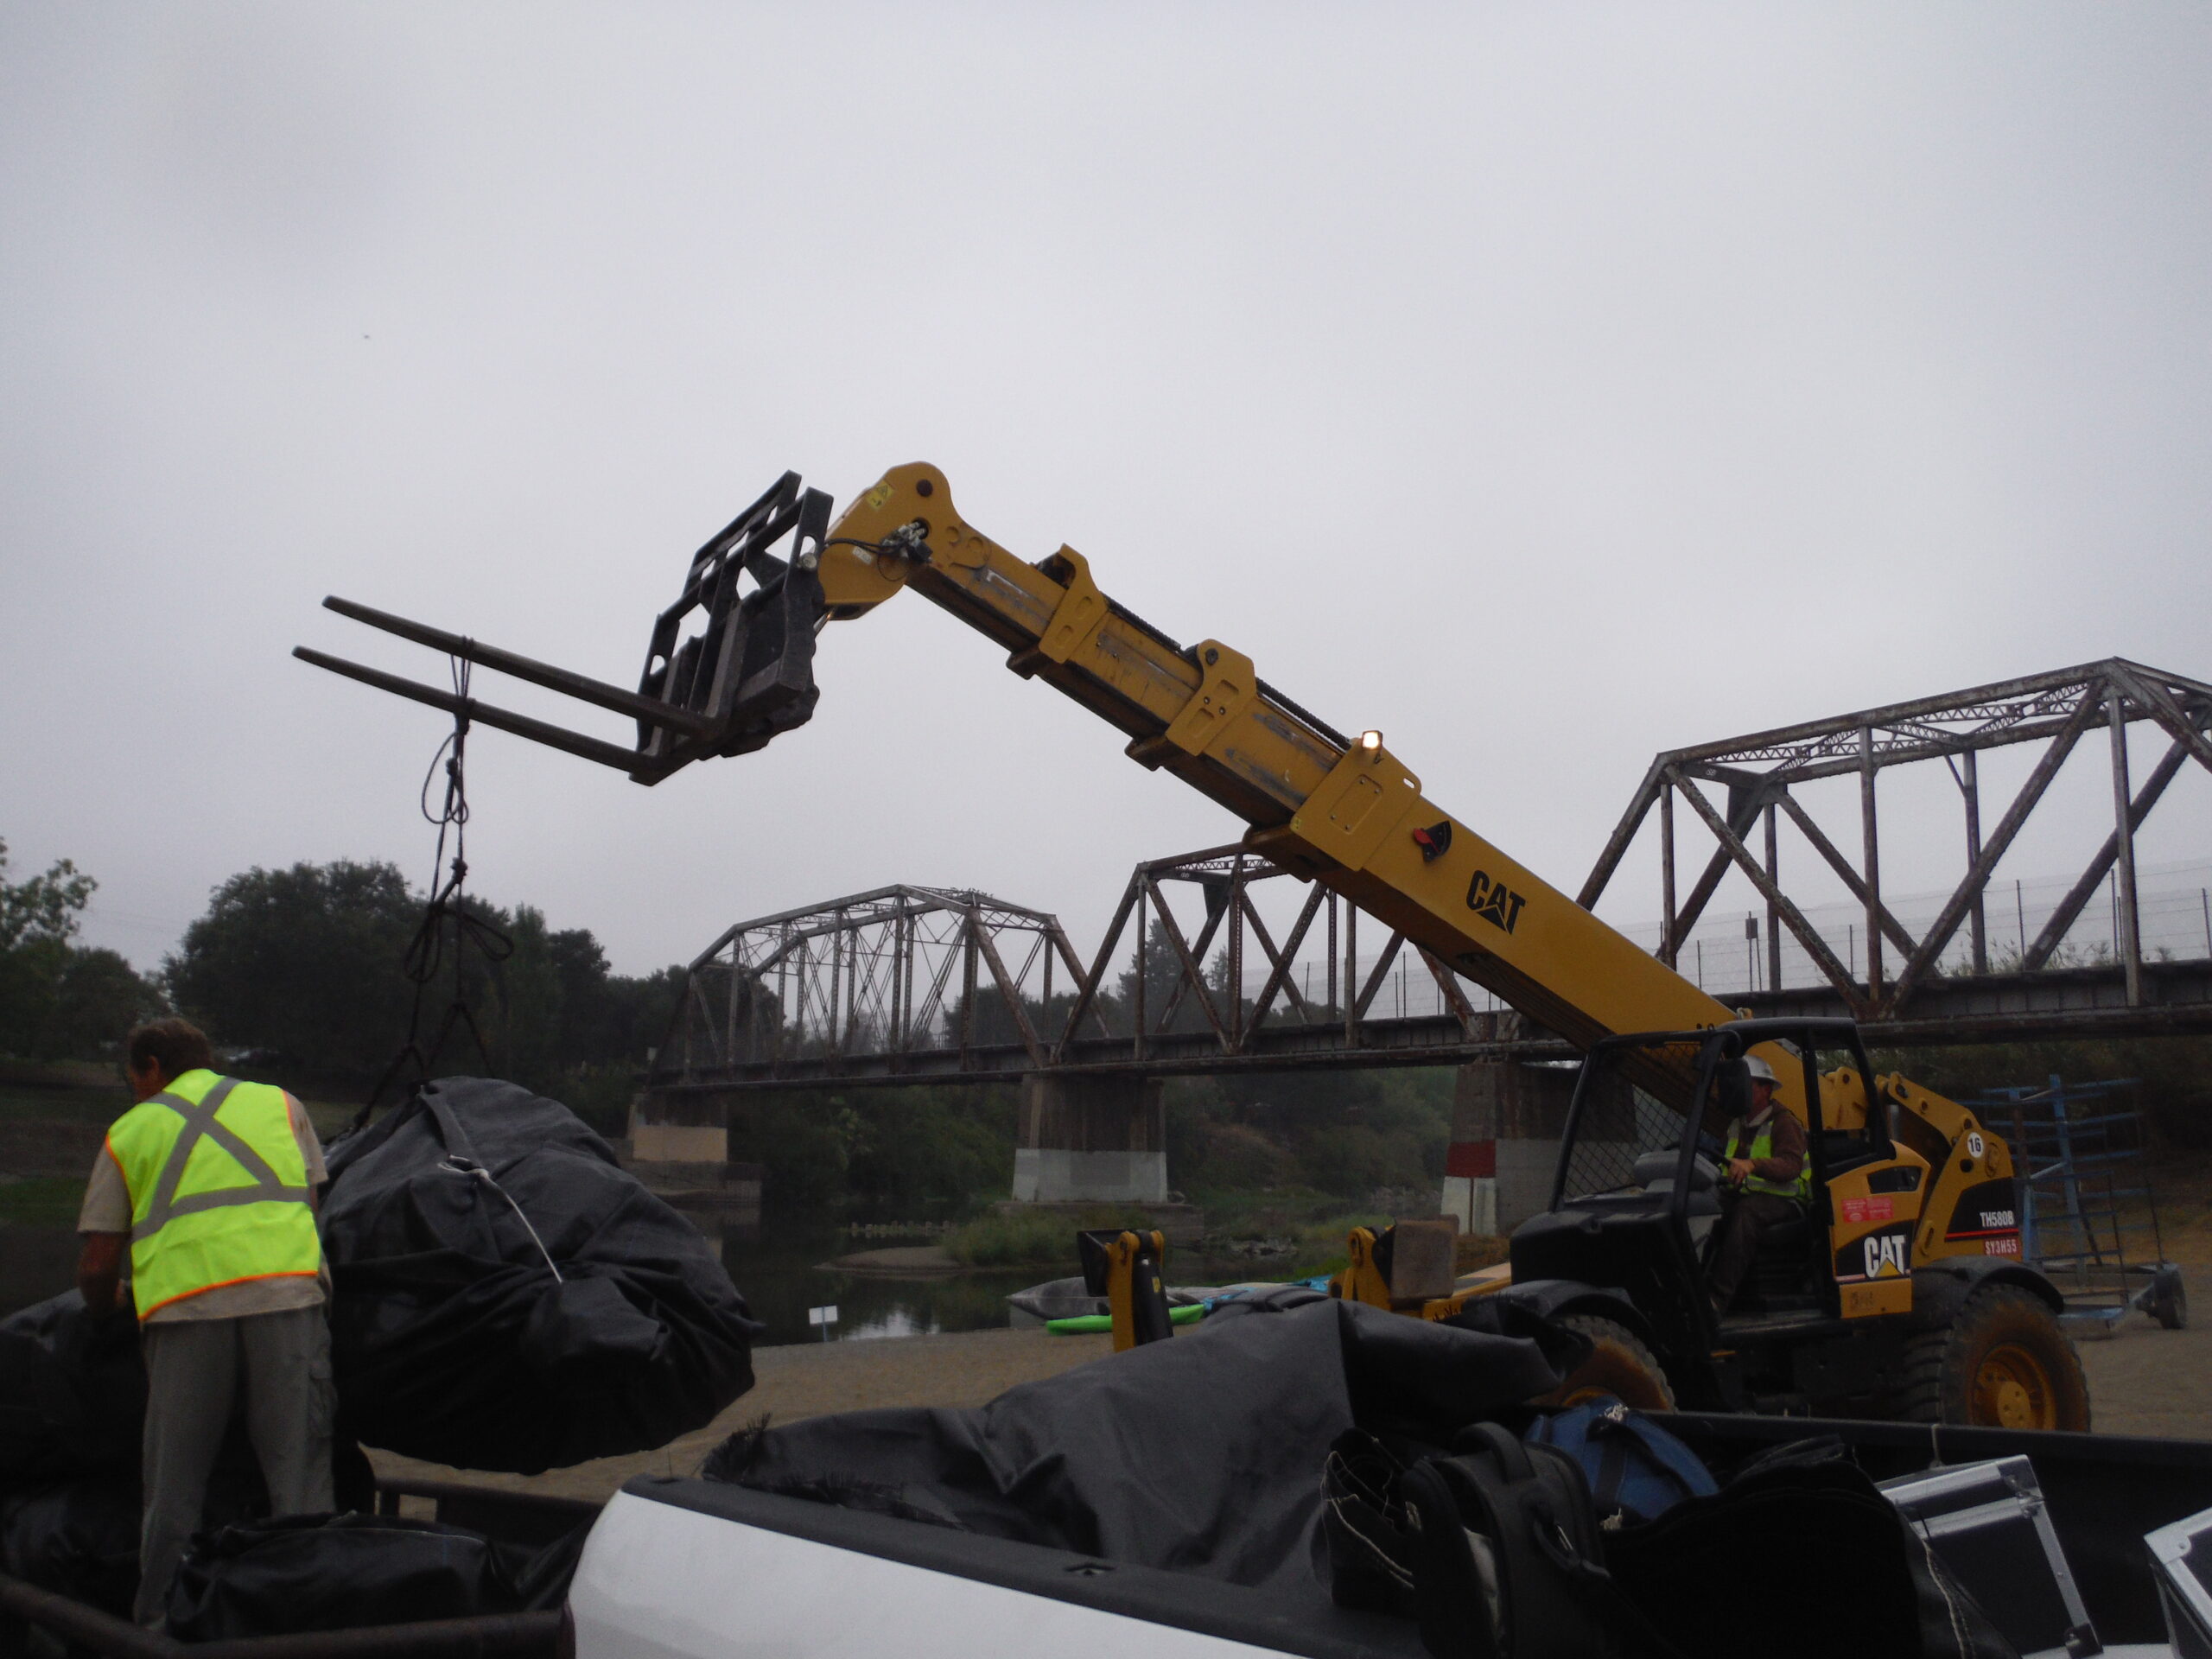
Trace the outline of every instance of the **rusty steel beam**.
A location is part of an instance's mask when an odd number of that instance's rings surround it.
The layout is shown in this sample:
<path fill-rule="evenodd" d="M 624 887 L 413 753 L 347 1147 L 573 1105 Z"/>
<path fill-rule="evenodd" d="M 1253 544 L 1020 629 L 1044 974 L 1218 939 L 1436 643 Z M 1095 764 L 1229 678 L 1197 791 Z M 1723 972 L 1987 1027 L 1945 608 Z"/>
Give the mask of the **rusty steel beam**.
<path fill-rule="evenodd" d="M 1948 941 L 1963 917 L 1972 894 L 1980 890 L 2083 733 L 2102 708 L 2101 685 L 2085 689 L 2079 703 L 2039 760 L 1982 849 L 1982 852 L 1921 941 L 1920 946 L 1902 972 L 1890 997 L 1876 1005 L 1876 1014 L 1885 1015 L 1902 1008 L 1923 976 Z"/>
<path fill-rule="evenodd" d="M 1847 970 L 1794 903 L 1789 899 L 1758 863 L 1736 832 L 1706 798 L 1692 779 L 1676 775 L 1675 781 L 1678 789 L 1720 842 L 1725 853 L 1743 869 L 1848 1004 L 1857 1009 L 1864 1005 Z"/>

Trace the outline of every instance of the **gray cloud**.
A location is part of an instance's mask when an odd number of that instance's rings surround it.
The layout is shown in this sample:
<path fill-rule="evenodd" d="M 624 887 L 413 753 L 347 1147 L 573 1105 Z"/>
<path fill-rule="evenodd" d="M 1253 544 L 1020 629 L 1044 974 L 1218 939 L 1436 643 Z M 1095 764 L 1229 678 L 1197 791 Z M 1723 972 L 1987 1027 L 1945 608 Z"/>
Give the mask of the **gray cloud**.
<path fill-rule="evenodd" d="M 25 863 L 68 854 L 103 879 L 92 934 L 149 964 L 231 871 L 301 858 L 391 857 L 426 875 L 413 794 L 439 722 L 287 659 L 300 641 L 435 677 L 442 665 L 317 612 L 333 590 L 625 680 L 690 548 L 787 465 L 843 498 L 911 458 L 945 466 L 969 518 L 1029 557 L 1071 542 L 1116 595 L 1180 636 L 1218 635 L 1338 724 L 1382 726 L 1440 799 L 1557 883 L 1576 885 L 1654 749 L 2118 652 L 2202 676 L 2212 583 L 2212 21 L 2194 7 L 1479 8 L 301 8 L 16 9 L 0 17 L 0 618 L 6 623 L 3 834 Z M 648 791 L 487 733 L 475 747 L 480 886 L 597 931 L 632 969 L 690 955 L 728 920 L 893 880 L 980 885 L 1062 912 L 1087 949 L 1132 861 L 1232 836 L 1224 814 L 1122 759 L 1111 733 L 1004 671 L 991 648 L 913 600 L 824 636 L 822 715 L 805 733 Z M 1956 865 L 1955 806 L 1900 785 L 1890 879 L 1933 887 Z M 2090 778 L 2014 863 L 2058 870 L 2107 813 Z M 2200 856 L 2209 791 L 2192 776 L 2174 791 L 2175 857 Z"/>

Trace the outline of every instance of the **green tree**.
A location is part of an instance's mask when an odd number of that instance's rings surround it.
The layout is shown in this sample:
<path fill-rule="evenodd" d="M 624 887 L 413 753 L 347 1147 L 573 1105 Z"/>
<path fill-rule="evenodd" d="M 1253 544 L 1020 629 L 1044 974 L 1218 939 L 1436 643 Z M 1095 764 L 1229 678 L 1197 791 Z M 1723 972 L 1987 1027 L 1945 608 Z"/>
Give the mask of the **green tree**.
<path fill-rule="evenodd" d="M 391 864 L 340 861 L 324 865 L 301 863 L 283 870 L 254 868 L 229 879 L 214 891 L 207 912 L 192 924 L 163 968 L 170 993 L 181 1010 L 200 1023 L 219 1044 L 274 1050 L 291 1065 L 321 1076 L 365 1081 L 381 1074 L 405 1036 L 412 991 L 402 961 L 419 919 L 418 903 L 398 869 Z M 442 996 L 425 1009 L 443 1009 Z"/>
<path fill-rule="evenodd" d="M 17 884 L 6 881 L 7 850 L 0 841 L 0 1051 L 37 1060 L 99 1058 L 119 1044 L 130 1025 L 162 1009 L 161 993 L 113 950 L 75 945 L 80 917 L 98 884 L 67 860 L 56 861 L 45 873 Z"/>
<path fill-rule="evenodd" d="M 92 878 L 78 871 L 69 859 L 57 860 L 44 874 L 15 885 L 5 880 L 9 860 L 5 842 L 0 840 L 0 950 L 11 950 L 21 944 L 42 940 L 67 943 L 78 933 L 81 914 L 98 885 Z"/>

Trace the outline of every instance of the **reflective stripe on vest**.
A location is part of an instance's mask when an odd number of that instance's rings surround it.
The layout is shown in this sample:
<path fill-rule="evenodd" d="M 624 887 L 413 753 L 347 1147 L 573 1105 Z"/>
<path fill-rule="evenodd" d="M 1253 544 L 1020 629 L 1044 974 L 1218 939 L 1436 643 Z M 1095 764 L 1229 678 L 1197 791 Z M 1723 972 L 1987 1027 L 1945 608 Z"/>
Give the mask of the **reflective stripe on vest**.
<path fill-rule="evenodd" d="M 204 1069 L 187 1073 L 119 1119 L 107 1136 L 108 1149 L 124 1176 L 132 1205 L 131 1249 L 134 1299 L 142 1321 L 167 1304 L 226 1285 L 261 1278 L 314 1275 L 321 1266 L 321 1253 L 302 1155 L 283 1090 L 223 1077 Z"/>
<path fill-rule="evenodd" d="M 1810 1202 L 1809 1151 L 1801 1156 L 1799 1172 L 1792 1181 L 1780 1184 L 1754 1173 L 1741 1183 L 1742 1191 L 1780 1197 L 1802 1204 Z M 1772 1157 L 1773 1119 L 1771 1113 L 1752 1138 L 1748 1153 L 1738 1150 L 1745 1126 L 1740 1119 L 1731 1124 L 1723 1160 L 1748 1157 L 1755 1162 Z"/>

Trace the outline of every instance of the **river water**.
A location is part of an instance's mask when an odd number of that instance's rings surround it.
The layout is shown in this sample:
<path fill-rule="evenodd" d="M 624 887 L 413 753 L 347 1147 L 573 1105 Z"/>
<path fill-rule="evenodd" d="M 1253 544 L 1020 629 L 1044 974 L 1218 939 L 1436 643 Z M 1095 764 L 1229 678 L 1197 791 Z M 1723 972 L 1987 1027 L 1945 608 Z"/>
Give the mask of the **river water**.
<path fill-rule="evenodd" d="M 810 1325 L 809 1309 L 834 1306 L 839 1317 L 826 1330 L 830 1341 L 891 1338 L 1004 1326 L 1008 1321 L 1005 1296 L 1052 1274 L 1035 1270 L 970 1274 L 934 1278 L 890 1279 L 821 1270 L 819 1265 L 862 1247 L 831 1224 L 801 1221 L 723 1224 L 714 1217 L 692 1217 L 704 1233 L 718 1239 L 723 1262 L 754 1313 L 768 1325 L 759 1346 L 825 1340 L 825 1326 Z M 67 1227 L 0 1224 L 0 1315 L 67 1290 L 73 1282 L 79 1240 Z"/>

